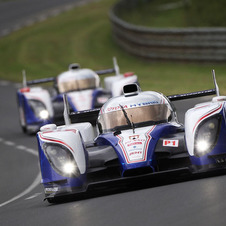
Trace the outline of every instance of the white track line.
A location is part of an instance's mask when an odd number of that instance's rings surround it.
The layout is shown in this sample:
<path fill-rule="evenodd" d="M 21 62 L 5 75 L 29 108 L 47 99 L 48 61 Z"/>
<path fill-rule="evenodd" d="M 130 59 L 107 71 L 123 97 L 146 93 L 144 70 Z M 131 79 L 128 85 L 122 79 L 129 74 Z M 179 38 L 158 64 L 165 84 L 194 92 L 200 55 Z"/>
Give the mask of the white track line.
<path fill-rule="evenodd" d="M 32 190 L 40 184 L 41 178 L 41 173 L 39 173 L 36 178 L 31 185 L 27 187 L 24 191 L 12 198 L 7 201 L 0 204 L 0 207 L 2 207 L 24 196 L 31 192 Z M 9 146 L 14 146 L 14 148 L 24 151 L 37 157 L 38 155 L 37 151 L 34 150 L 30 148 L 28 148 L 22 145 L 16 145 L 14 142 L 5 140 L 4 138 L 0 137 L 0 143 L 4 143 L 2 144 Z"/>
<path fill-rule="evenodd" d="M 18 145 L 20 146 L 16 146 L 14 147 L 20 150 L 22 150 L 26 152 L 35 156 L 38 156 L 38 152 L 36 150 L 29 148 L 26 147 L 22 145 Z"/>
<path fill-rule="evenodd" d="M 25 200 L 29 200 L 37 197 L 43 193 L 35 193 L 35 194 L 26 198 L 25 199 Z"/>
<path fill-rule="evenodd" d="M 33 182 L 29 187 L 19 194 L 11 199 L 5 202 L 0 204 L 0 207 L 2 207 L 22 197 L 26 195 L 31 192 L 34 188 L 40 184 L 41 177 L 41 173 L 39 173 L 35 180 Z"/>

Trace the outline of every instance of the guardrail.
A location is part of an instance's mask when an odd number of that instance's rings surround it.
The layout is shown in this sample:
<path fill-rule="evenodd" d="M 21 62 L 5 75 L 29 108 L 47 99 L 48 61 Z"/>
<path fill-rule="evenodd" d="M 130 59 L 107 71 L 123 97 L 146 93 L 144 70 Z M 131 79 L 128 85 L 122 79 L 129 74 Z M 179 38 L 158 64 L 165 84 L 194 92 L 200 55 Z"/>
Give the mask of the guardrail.
<path fill-rule="evenodd" d="M 157 60 L 171 60 L 194 61 L 226 61 L 226 28 L 222 27 L 223 28 L 153 28 L 134 25 L 122 20 L 118 15 L 130 7 L 135 7 L 141 0 L 121 0 L 110 9 L 109 15 L 112 26 L 113 36 L 118 45 L 128 52 L 137 56 Z M 142 0 L 147 1 L 149 0 Z"/>

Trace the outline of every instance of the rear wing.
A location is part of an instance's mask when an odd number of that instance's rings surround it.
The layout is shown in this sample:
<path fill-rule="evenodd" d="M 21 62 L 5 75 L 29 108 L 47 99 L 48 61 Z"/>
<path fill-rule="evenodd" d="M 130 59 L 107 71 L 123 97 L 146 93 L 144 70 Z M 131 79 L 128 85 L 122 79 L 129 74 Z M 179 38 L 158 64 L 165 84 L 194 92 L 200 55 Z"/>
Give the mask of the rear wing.
<path fill-rule="evenodd" d="M 37 79 L 28 81 L 25 83 L 29 86 L 30 85 L 35 85 L 43 83 L 54 82 L 56 81 L 56 77 L 50 77 L 49 78 Z M 114 73 L 115 71 L 115 69 L 113 68 L 109 69 L 107 69 L 95 71 L 95 73 L 99 74 L 97 75 L 102 75 Z"/>
<path fill-rule="evenodd" d="M 28 86 L 31 85 L 41 84 L 42 83 L 55 82 L 56 78 L 57 77 L 49 77 L 51 78 L 47 78 L 32 80 L 26 82 L 26 83 Z"/>
<path fill-rule="evenodd" d="M 26 81 L 26 75 L 24 70 L 22 71 L 23 77 L 23 84 L 24 88 L 26 86 L 39 84 L 43 83 L 54 82 L 56 81 L 56 77 L 51 77 L 47 78 L 37 79 L 29 81 Z M 100 70 L 93 71 L 99 75 L 103 75 L 115 73 L 116 75 L 120 75 L 119 68 L 116 57 L 113 57 L 113 64 L 114 68 L 113 68 L 106 69 Z"/>
<path fill-rule="evenodd" d="M 114 68 L 107 69 L 95 71 L 95 73 L 99 74 L 97 75 L 102 75 L 114 73 L 117 75 L 120 75 L 119 67 L 117 61 L 116 57 L 113 57 L 113 64 Z"/>
<path fill-rule="evenodd" d="M 66 113 L 67 111 L 66 115 L 64 115 L 66 125 L 68 120 L 68 116 L 72 124 L 73 123 L 89 122 L 93 125 L 95 125 L 97 120 L 100 109 L 101 108 L 96 108 L 98 109 L 93 109 L 69 113 L 68 110 L 65 110 Z M 216 94 L 216 90 L 214 89 L 209 89 L 211 90 L 206 90 L 195 92 L 187 93 L 183 94 L 179 94 L 168 96 L 167 96 L 170 101 L 174 101 L 187 99 L 199 97 Z M 65 108 L 68 108 L 68 106 L 69 105 L 65 104 Z M 65 96 L 65 100 L 66 98 L 66 94 L 64 94 Z"/>
<path fill-rule="evenodd" d="M 103 75 L 108 74 L 115 73 L 115 69 L 113 68 L 109 69 L 107 69 L 95 71 L 95 73 L 97 73 L 99 75 Z"/>
<path fill-rule="evenodd" d="M 200 97 L 205 96 L 212 95 L 216 94 L 216 89 L 208 89 L 210 90 L 206 90 L 194 92 L 189 93 L 179 94 L 167 96 L 170 101 L 174 101 L 187 99 Z"/>
<path fill-rule="evenodd" d="M 97 124 L 96 123 L 100 109 L 101 108 L 87 110 L 75 112 L 69 112 L 69 108 L 68 106 L 66 94 L 64 94 L 64 121 L 66 125 L 67 125 L 71 123 L 75 123 L 90 122 L 93 126 Z M 170 101 L 174 101 L 187 99 L 199 97 L 216 94 L 216 90 L 214 89 L 209 89 L 211 90 L 206 90 L 195 92 L 182 94 L 178 94 L 169 96 L 167 96 Z"/>
<path fill-rule="evenodd" d="M 215 73 L 215 72 L 214 68 L 212 71 L 212 75 L 215 88 L 213 89 L 211 89 L 200 91 L 188 93 L 183 94 L 179 94 L 167 96 L 170 101 L 174 101 L 187 99 L 199 97 L 211 95 L 215 95 L 215 93 L 218 97 L 220 95 L 219 92 L 219 88 L 217 84 Z"/>

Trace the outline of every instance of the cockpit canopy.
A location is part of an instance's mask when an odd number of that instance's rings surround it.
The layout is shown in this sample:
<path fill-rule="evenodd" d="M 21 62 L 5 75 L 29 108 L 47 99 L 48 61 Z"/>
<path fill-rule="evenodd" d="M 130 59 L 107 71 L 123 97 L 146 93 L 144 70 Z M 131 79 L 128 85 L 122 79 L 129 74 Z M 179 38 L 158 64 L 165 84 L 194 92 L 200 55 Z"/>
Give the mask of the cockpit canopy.
<path fill-rule="evenodd" d="M 147 91 L 149 92 L 140 92 L 139 94 L 131 96 L 124 96 L 116 97 L 111 99 L 103 105 L 100 111 L 98 118 L 98 126 L 100 133 L 113 132 L 119 130 L 129 129 L 133 126 L 136 128 L 164 123 L 175 120 L 173 108 L 166 97 L 160 93 Z"/>
<path fill-rule="evenodd" d="M 89 69 L 79 69 L 75 68 L 77 69 L 70 69 L 69 71 L 61 73 L 57 78 L 57 84 L 59 93 L 62 93 L 74 91 L 78 91 L 86 89 L 94 89 L 98 87 L 99 87 L 100 80 L 98 75 L 93 71 Z"/>

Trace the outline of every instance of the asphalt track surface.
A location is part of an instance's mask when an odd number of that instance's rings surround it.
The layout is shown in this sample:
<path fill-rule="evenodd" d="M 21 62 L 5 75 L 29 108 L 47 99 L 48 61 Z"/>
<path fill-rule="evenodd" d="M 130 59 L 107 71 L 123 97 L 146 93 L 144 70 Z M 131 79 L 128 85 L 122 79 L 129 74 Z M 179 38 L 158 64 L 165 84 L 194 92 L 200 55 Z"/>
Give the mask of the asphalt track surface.
<path fill-rule="evenodd" d="M 131 191 L 114 193 L 110 192 L 105 195 L 100 194 L 94 197 L 75 200 L 58 204 L 50 204 L 43 200 L 44 196 L 42 187 L 40 184 L 40 175 L 38 162 L 36 136 L 23 135 L 20 128 L 16 104 L 16 93 L 17 85 L 8 82 L 0 81 L 0 114 L 1 118 L 0 135 L 0 214 L 0 225 L 65 225 L 94 226 L 115 225 L 119 226 L 132 225 L 219 225 L 225 225 L 226 215 L 225 217 L 226 199 L 225 193 L 226 187 L 226 176 L 222 175 L 195 180 L 179 181 L 167 183 L 163 182 L 147 188 L 138 189 Z M 183 111 L 194 104 L 194 100 L 181 102 L 182 101 L 175 102 L 179 115 L 180 121 L 183 121 Z"/>
<path fill-rule="evenodd" d="M 58 204 L 50 204 L 47 202 L 43 202 L 44 195 L 42 186 L 40 184 L 40 174 L 38 162 L 38 157 L 36 137 L 24 135 L 20 129 L 16 104 L 16 93 L 17 85 L 4 81 L 0 81 L 0 178 L 0 225 L 6 226 L 23 225 L 54 225 L 102 226 L 149 225 L 163 225 L 184 226 L 189 225 L 221 226 L 225 225 L 226 219 L 225 211 L 226 207 L 226 177 L 224 175 L 191 180 L 171 182 L 167 183 L 164 181 L 147 188 L 142 188 L 131 191 L 114 193 L 110 192 L 106 195 L 99 195 L 89 198 L 74 200 Z M 183 123 L 183 112 L 187 109 L 194 105 L 195 100 L 197 102 L 204 100 L 196 99 L 182 102 L 181 101 L 175 102 L 176 107 L 179 114 L 179 120 Z M 24 0 L 18 0 L 15 2 L 27 2 Z M 0 10 L 0 17 L 2 21 L 1 8 Z"/>
<path fill-rule="evenodd" d="M 21 29 L 23 27 L 32 25 L 36 22 L 46 20 L 48 17 L 55 16 L 64 11 L 70 10 L 72 8 L 84 4 L 91 1 L 96 1 L 94 0 L 0 0 L 0 37 L 7 35 L 14 31 Z"/>

